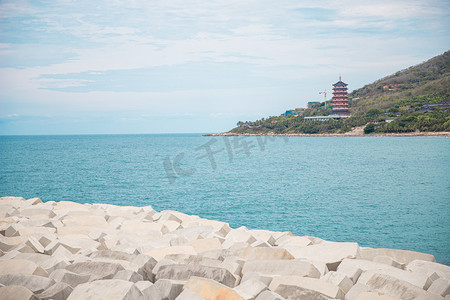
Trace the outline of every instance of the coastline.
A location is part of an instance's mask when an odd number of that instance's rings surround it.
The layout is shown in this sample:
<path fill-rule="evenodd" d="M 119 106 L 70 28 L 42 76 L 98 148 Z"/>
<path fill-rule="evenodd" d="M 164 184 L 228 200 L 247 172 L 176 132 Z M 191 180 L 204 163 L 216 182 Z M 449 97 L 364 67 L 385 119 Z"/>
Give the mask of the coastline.
<path fill-rule="evenodd" d="M 271 136 L 294 137 L 426 137 L 450 137 L 450 132 L 420 132 L 398 133 L 371 134 L 357 133 L 351 132 L 340 134 L 305 134 L 301 133 L 295 134 L 274 134 L 276 133 L 260 134 L 256 133 L 254 134 L 244 133 L 240 133 L 222 132 L 224 133 L 210 134 L 206 134 L 202 136 Z"/>
<path fill-rule="evenodd" d="M 362 247 L 356 242 L 333 242 L 310 236 L 296 236 L 289 231 L 278 232 L 261 229 L 251 230 L 245 227 L 231 228 L 228 223 L 207 219 L 170 210 L 156 211 L 150 206 L 140 207 L 103 204 L 83 204 L 66 201 L 44 203 L 38 198 L 0 197 L 0 295 L 7 295 L 5 299 L 165 299 L 188 300 L 196 299 L 265 300 L 301 299 L 306 296 L 312 299 L 417 299 L 447 299 L 448 289 L 441 289 L 450 278 L 450 267 L 436 262 L 434 255 L 406 250 Z"/>

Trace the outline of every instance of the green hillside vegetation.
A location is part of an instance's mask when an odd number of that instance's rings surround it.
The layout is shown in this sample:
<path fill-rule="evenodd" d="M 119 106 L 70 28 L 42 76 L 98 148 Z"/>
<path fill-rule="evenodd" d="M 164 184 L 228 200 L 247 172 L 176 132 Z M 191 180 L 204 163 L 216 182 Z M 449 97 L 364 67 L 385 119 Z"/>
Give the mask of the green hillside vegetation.
<path fill-rule="evenodd" d="M 423 132 L 450 131 L 450 109 L 429 104 L 446 102 L 450 101 L 450 51 L 435 57 L 423 63 L 395 73 L 365 86 L 350 93 L 349 98 L 350 110 L 353 117 L 343 120 L 317 121 L 305 120 L 306 116 L 332 115 L 331 106 L 325 107 L 325 103 L 316 104 L 312 108 L 306 109 L 300 116 L 274 116 L 251 122 L 238 122 L 237 127 L 229 131 L 233 133 L 268 134 L 266 133 L 287 134 L 304 133 L 308 134 L 325 133 L 344 133 L 350 131 L 355 127 L 365 125 L 365 133 L 398 133 L 419 131 Z"/>

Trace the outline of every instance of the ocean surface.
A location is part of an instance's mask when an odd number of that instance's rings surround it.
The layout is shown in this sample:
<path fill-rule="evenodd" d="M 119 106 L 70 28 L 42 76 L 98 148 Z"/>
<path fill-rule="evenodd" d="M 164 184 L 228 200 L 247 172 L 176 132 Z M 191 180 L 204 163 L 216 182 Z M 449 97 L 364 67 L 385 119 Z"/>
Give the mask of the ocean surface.
<path fill-rule="evenodd" d="M 198 134 L 171 134 L 167 135 L 83 135 L 61 136 L 0 136 L 0 196 L 40 197 L 44 202 L 65 200 L 83 203 L 104 203 L 139 206 L 152 205 L 157 211 L 169 209 L 227 222 L 233 227 L 245 226 L 251 229 L 288 230 L 298 235 L 308 235 L 334 241 L 358 242 L 362 246 L 406 249 L 434 254 L 438 262 L 450 265 L 450 139 L 442 137 L 292 137 L 288 138 L 242 137 L 204 137 Z"/>

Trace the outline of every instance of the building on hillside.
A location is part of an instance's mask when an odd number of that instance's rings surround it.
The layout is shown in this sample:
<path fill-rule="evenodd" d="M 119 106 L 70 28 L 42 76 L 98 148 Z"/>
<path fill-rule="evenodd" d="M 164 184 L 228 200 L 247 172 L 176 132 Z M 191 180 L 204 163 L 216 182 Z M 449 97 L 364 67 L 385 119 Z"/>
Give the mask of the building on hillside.
<path fill-rule="evenodd" d="M 304 112 L 300 112 L 296 110 L 286 110 L 285 115 L 286 117 L 291 116 L 297 116 L 303 113 Z"/>
<path fill-rule="evenodd" d="M 332 110 L 333 114 L 342 115 L 342 116 L 346 116 L 350 115 L 348 104 L 348 97 L 347 86 L 349 85 L 341 81 L 341 76 L 339 76 L 339 81 L 333 85 Z"/>
<path fill-rule="evenodd" d="M 321 116 L 317 116 L 305 117 L 304 120 L 307 121 L 324 121 L 337 120 L 341 120 L 351 117 L 346 115 L 341 115 L 333 114 L 335 115 Z"/>

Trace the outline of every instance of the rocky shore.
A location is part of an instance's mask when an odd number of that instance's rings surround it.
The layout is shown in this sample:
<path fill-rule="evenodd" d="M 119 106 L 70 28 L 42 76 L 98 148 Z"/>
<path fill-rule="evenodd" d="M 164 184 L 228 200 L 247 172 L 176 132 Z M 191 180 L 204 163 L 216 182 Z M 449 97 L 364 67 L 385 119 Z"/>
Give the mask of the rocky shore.
<path fill-rule="evenodd" d="M 0 201 L 0 299 L 109 299 L 171 299 L 185 300 L 208 299 L 249 299 L 264 300 L 287 299 L 346 299 L 350 300 L 379 299 L 450 299 L 450 267 L 436 262 L 433 255 L 405 250 L 360 247 L 357 243 L 332 242 L 309 236 L 296 236 L 290 232 L 275 232 L 263 230 L 250 230 L 244 227 L 232 229 L 227 223 L 204 219 L 174 211 L 156 211 L 151 207 L 123 207 L 105 204 L 81 204 L 73 202 L 42 202 L 39 198 L 3 197 Z"/>

